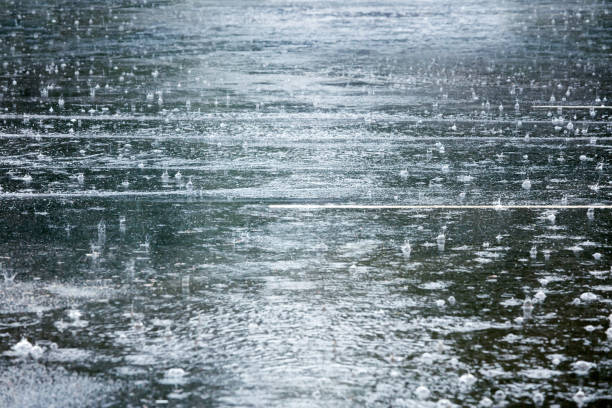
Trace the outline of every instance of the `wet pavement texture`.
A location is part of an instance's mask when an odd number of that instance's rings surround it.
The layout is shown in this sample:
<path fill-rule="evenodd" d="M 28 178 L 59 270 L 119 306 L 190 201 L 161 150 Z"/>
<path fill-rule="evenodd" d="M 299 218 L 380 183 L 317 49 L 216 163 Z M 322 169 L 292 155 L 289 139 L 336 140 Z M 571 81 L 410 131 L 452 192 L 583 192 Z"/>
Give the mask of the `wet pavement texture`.
<path fill-rule="evenodd" d="M 0 299 L 0 407 L 139 407 L 170 406 L 387 407 L 518 406 L 605 407 L 612 405 L 612 149 L 611 88 L 612 6 L 606 1 L 264 1 L 23 1 L 6 1 L 0 15 Z"/>

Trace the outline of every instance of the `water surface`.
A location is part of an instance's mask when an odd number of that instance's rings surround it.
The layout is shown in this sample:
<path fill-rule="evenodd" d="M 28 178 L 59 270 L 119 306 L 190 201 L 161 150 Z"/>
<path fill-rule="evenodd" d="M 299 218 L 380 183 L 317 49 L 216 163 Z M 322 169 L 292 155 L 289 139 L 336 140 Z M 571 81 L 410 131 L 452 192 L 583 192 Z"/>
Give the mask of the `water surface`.
<path fill-rule="evenodd" d="M 535 406 L 609 406 L 612 402 L 610 349 L 612 226 L 612 206 L 612 137 L 609 105 L 612 28 L 610 4 L 602 1 L 390 1 L 379 2 L 267 1 L 70 1 L 9 1 L 0 13 L 0 217 L 0 261 L 6 282 L 0 283 L 0 407 L 155 406 L 395 406 Z M 368 205 L 492 205 L 488 208 L 347 209 L 277 208 L 272 204 L 330 204 Z M 581 208 L 499 209 L 496 205 L 573 205 Z M 525 312 L 524 299 L 533 299 L 533 310 Z"/>

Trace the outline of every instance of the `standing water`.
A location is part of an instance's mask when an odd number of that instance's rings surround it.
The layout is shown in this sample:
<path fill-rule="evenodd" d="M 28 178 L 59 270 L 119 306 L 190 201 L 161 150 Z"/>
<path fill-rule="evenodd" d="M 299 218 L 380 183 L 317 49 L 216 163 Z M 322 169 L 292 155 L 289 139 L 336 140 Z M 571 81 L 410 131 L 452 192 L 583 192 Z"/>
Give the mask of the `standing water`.
<path fill-rule="evenodd" d="M 611 81 L 612 7 L 604 0 L 533 1 L 519 0 L 250 1 L 142 0 L 89 1 L 8 0 L 0 12 L 0 300 L 0 407 L 149 407 L 160 406 L 355 407 L 554 406 L 607 407 L 612 405 L 612 154 Z"/>

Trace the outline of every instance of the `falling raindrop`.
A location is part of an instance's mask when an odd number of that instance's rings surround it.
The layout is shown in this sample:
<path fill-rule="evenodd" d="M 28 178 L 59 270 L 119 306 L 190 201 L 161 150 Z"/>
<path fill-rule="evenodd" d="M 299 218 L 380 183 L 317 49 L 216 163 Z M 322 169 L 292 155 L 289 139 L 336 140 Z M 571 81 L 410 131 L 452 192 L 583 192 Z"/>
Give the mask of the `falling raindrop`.
<path fill-rule="evenodd" d="M 443 231 L 436 237 L 436 241 L 438 248 L 439 251 L 444 251 L 445 247 L 446 237 Z"/>
<path fill-rule="evenodd" d="M 98 237 L 98 245 L 99 247 L 103 247 L 106 241 L 106 225 L 104 221 L 105 220 L 100 220 L 97 227 Z"/>
<path fill-rule="evenodd" d="M 119 219 L 119 229 L 122 234 L 125 233 L 126 229 L 126 217 L 124 216 L 120 216 Z"/>
<path fill-rule="evenodd" d="M 401 247 L 402 254 L 407 258 L 410 258 L 412 249 L 410 242 L 407 240 Z"/>
<path fill-rule="evenodd" d="M 524 319 L 528 319 L 531 317 L 534 307 L 532 302 L 530 298 L 526 298 L 523 303 L 522 310 L 523 308 L 523 317 Z"/>

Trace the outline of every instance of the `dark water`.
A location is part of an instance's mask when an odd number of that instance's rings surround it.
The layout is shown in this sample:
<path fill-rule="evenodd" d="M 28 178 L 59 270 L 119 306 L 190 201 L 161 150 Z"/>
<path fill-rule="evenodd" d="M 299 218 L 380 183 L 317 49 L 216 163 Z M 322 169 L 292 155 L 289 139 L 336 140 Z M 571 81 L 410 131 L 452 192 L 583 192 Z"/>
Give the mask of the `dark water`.
<path fill-rule="evenodd" d="M 606 1 L 311 1 L 57 1 L 6 1 L 0 15 L 0 261 L 5 279 L 0 285 L 0 407 L 165 406 L 365 406 L 372 407 L 523 406 L 612 406 L 612 297 L 612 183 L 612 122 L 609 109 L 611 93 L 612 6 Z M 458 206 L 454 208 L 375 209 L 270 207 L 276 204 L 325 204 Z M 587 106 L 579 109 L 538 108 L 542 105 Z M 498 205 L 534 205 L 530 208 L 494 208 Z M 533 298 L 533 311 L 523 305 L 526 298 Z"/>

